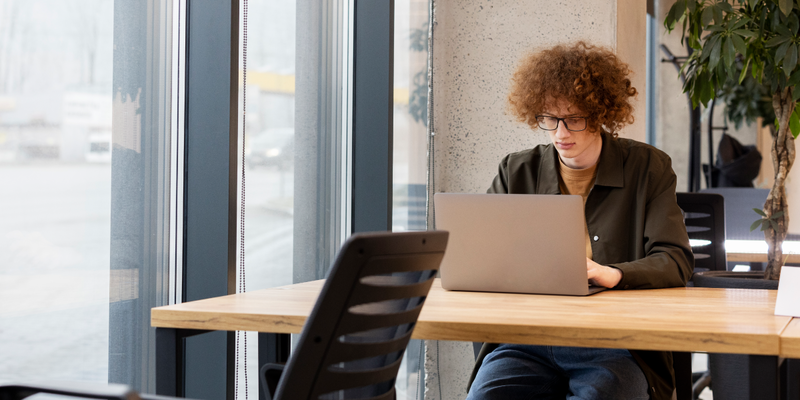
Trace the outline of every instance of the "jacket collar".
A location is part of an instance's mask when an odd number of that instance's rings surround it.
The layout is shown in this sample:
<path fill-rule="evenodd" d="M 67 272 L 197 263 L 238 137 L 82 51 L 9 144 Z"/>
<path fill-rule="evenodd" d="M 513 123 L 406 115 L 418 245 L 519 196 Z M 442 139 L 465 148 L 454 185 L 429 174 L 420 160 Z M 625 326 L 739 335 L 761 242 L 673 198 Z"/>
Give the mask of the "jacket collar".
<path fill-rule="evenodd" d="M 603 134 L 602 139 L 603 143 L 601 153 L 598 161 L 597 174 L 595 181 L 595 185 L 599 185 L 611 187 L 623 187 L 624 178 L 623 173 L 623 154 L 621 146 L 618 140 L 607 134 Z M 539 171 L 539 178 L 540 186 L 537 192 L 541 194 L 560 194 L 559 181 L 559 157 L 557 151 L 551 142 L 543 155 Z"/>
<path fill-rule="evenodd" d="M 623 171 L 623 165 L 624 159 L 622 147 L 618 140 L 612 137 L 608 134 L 602 134 L 603 145 L 598 163 L 597 174 L 595 185 L 599 185 L 611 187 L 623 187 L 624 178 Z"/>

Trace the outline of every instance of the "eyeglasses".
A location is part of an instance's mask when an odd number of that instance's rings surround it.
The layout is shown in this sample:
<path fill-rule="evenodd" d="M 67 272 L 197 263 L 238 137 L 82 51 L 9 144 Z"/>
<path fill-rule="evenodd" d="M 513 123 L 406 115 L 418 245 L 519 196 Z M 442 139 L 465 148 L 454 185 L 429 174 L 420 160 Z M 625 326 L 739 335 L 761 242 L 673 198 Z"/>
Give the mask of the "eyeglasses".
<path fill-rule="evenodd" d="M 559 118 L 554 116 L 544 115 L 536 116 L 539 128 L 548 131 L 557 130 L 559 122 L 563 122 L 567 130 L 574 131 L 584 131 L 587 127 L 587 121 L 585 117 L 569 117 Z"/>

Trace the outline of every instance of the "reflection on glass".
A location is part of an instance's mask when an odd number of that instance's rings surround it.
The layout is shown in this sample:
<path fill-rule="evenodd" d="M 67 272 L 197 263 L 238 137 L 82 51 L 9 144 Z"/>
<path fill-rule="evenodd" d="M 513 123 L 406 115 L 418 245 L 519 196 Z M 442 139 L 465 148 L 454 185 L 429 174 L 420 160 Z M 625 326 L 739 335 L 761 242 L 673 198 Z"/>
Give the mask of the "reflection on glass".
<path fill-rule="evenodd" d="M 393 194 L 392 231 L 426 230 L 427 131 L 428 65 L 428 36 L 429 0 L 395 0 L 394 72 L 394 97 Z M 423 399 L 422 368 L 424 363 L 420 340 L 412 340 L 409 344 L 399 372 L 396 387 L 399 399 Z"/>
<path fill-rule="evenodd" d="M 113 0 L 2 0 L 0 4 L 0 205 L 0 382 L 31 380 L 87 381 L 106 382 L 108 378 L 109 267 L 111 164 Z"/>

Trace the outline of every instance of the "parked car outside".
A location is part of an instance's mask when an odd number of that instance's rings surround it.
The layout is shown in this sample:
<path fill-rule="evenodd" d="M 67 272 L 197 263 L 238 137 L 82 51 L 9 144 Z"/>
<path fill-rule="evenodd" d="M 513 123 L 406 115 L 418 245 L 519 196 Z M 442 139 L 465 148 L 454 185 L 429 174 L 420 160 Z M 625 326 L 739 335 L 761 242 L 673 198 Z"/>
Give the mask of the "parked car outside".
<path fill-rule="evenodd" d="M 268 129 L 252 137 L 248 138 L 248 143 L 246 143 L 246 165 L 251 168 L 258 166 L 275 166 L 282 170 L 287 170 L 292 168 L 293 164 L 294 128 L 278 128 L 276 129 Z"/>

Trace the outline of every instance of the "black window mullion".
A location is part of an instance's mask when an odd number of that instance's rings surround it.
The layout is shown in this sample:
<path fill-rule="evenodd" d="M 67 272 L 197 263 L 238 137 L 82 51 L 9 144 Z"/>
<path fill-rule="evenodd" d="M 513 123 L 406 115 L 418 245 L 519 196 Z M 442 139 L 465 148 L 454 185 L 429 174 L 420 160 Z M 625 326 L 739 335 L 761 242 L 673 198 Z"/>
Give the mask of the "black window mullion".
<path fill-rule="evenodd" d="M 234 292 L 236 287 L 237 179 L 237 161 L 239 0 L 188 0 L 186 18 L 185 124 L 184 209 L 183 302 L 225 295 Z M 234 334 L 225 332 L 213 332 L 186 339 L 184 395 L 191 398 L 233 398 L 233 374 Z"/>

